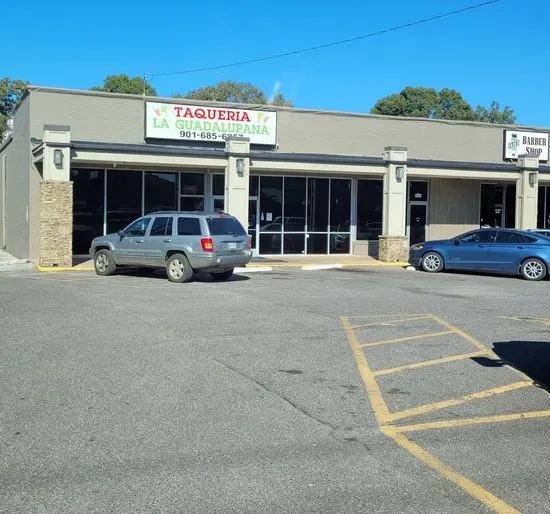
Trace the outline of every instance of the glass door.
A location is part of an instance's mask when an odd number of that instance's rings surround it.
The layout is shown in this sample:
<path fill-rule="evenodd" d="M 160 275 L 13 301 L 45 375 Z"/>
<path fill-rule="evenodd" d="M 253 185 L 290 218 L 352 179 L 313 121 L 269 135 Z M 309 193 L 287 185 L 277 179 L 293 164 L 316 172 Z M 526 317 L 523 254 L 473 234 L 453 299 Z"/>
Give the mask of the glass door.
<path fill-rule="evenodd" d="M 409 244 L 412 245 L 424 242 L 426 239 L 427 204 L 417 204 L 411 203 L 409 206 L 409 236 L 410 240 Z"/>
<path fill-rule="evenodd" d="M 249 198 L 248 219 L 248 233 L 250 237 L 251 241 L 251 249 L 254 256 L 258 255 L 258 238 L 257 236 L 259 228 L 258 223 L 259 219 L 258 212 L 259 203 L 257 198 Z"/>

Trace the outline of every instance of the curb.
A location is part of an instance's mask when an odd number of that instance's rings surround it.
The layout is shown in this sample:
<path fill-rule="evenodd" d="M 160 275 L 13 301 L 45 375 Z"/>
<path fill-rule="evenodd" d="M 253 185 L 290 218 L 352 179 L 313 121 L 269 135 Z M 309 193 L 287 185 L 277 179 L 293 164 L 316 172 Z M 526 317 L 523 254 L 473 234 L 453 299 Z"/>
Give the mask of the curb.
<path fill-rule="evenodd" d="M 265 265 L 257 264 L 250 264 L 243 268 L 235 268 L 235 273 L 267 272 L 271 271 L 275 268 L 279 269 L 290 268 L 299 268 L 305 271 L 311 271 L 329 269 L 341 269 L 347 267 L 400 267 L 405 268 L 411 265 L 406 262 L 393 262 L 389 263 L 376 261 L 375 262 L 367 261 L 349 262 L 315 264 L 294 263 L 274 264 Z M 94 271 L 94 267 L 44 267 L 36 265 L 36 271 L 44 273 L 67 272 L 87 272 Z"/>

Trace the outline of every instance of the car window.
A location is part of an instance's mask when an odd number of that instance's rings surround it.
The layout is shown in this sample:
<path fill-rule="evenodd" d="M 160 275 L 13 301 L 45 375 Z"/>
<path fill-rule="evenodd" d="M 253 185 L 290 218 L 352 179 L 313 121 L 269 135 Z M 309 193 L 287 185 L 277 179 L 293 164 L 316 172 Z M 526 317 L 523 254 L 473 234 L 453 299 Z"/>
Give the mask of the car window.
<path fill-rule="evenodd" d="M 183 236 L 194 236 L 201 235 L 200 220 L 196 218 L 178 217 L 178 223 L 177 227 L 178 231 L 178 235 Z"/>
<path fill-rule="evenodd" d="M 171 234 L 172 221 L 172 217 L 157 217 L 153 222 L 150 232 L 150 236 L 163 236 Z"/>
<path fill-rule="evenodd" d="M 524 242 L 527 243 L 533 243 L 537 241 L 537 239 L 531 236 L 525 235 L 523 235 Z"/>
<path fill-rule="evenodd" d="M 220 235 L 225 235 L 229 234 L 241 236 L 242 235 L 247 235 L 244 229 L 241 225 L 236 219 L 227 217 L 221 217 L 219 218 L 208 218 L 207 221 L 209 229 L 211 235 L 215 236 Z"/>
<path fill-rule="evenodd" d="M 129 225 L 125 230 L 125 235 L 131 237 L 144 237 L 151 218 L 142 218 Z"/>
<path fill-rule="evenodd" d="M 524 243 L 524 239 L 522 235 L 514 232 L 501 231 L 497 233 L 496 242 L 497 243 L 509 244 L 513 244 Z"/>
<path fill-rule="evenodd" d="M 465 235 L 461 237 L 460 241 L 463 243 L 490 243 L 494 242 L 495 238 L 496 232 L 492 230 L 481 230 L 479 231 L 473 232 Z"/>

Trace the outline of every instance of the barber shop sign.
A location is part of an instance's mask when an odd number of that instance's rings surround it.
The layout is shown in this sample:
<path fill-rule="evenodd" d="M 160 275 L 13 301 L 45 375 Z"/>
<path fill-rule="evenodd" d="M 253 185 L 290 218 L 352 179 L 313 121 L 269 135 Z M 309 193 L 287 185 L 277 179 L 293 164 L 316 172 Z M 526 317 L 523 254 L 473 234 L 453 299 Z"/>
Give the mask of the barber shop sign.
<path fill-rule="evenodd" d="M 504 135 L 504 159 L 516 160 L 521 156 L 534 157 L 542 161 L 548 161 L 548 154 L 549 134 L 545 132 L 528 132 L 512 130 L 505 130 Z"/>

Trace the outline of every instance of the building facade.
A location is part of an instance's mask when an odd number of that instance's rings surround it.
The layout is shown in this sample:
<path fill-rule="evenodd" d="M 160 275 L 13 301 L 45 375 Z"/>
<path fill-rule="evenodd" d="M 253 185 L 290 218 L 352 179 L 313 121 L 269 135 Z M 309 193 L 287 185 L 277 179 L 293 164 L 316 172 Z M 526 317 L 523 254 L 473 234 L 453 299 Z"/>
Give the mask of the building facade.
<path fill-rule="evenodd" d="M 249 232 L 256 255 L 356 254 L 377 256 L 384 261 L 406 260 L 409 245 L 427 239 L 447 238 L 481 226 L 529 228 L 550 228 L 550 167 L 548 163 L 548 129 L 317 111 L 268 106 L 248 106 L 92 92 L 30 87 L 14 112 L 12 133 L 0 144 L 0 247 L 20 258 L 28 258 L 43 266 L 69 266 L 75 256 L 87 254 L 92 237 L 118 231 L 136 218 L 157 210 L 224 210 L 238 217 Z"/>

